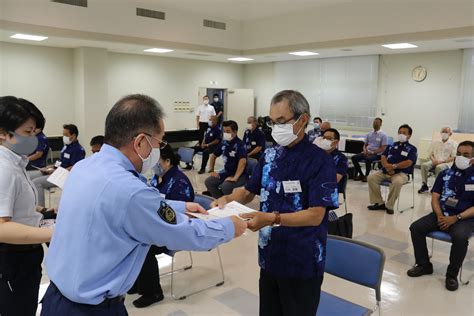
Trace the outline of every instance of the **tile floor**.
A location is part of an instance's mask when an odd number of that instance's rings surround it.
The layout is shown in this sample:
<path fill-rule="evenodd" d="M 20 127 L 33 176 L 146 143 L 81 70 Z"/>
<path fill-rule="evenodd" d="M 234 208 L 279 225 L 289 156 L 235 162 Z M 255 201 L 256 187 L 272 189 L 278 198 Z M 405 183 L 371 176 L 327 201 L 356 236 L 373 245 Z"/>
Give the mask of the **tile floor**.
<path fill-rule="evenodd" d="M 464 265 L 464 279 L 471 277 L 471 284 L 461 287 L 455 292 L 448 292 L 444 287 L 444 277 L 449 255 L 449 244 L 436 241 L 433 259 L 435 274 L 415 279 L 406 276 L 406 271 L 414 262 L 413 251 L 408 228 L 411 222 L 430 212 L 430 194 L 415 195 L 415 208 L 390 216 L 381 211 L 367 211 L 368 195 L 367 184 L 350 180 L 347 189 L 348 210 L 354 214 L 354 238 L 371 243 L 384 249 L 387 258 L 382 282 L 382 314 L 387 316 L 410 315 L 474 315 L 474 247 L 471 243 Z M 127 295 L 126 305 L 130 315 L 162 315 L 175 316 L 198 315 L 230 315 L 258 315 L 258 281 L 259 269 L 257 263 L 257 234 L 248 231 L 244 236 L 220 247 L 225 271 L 225 284 L 188 297 L 184 300 L 177 301 L 172 298 L 170 292 L 170 277 L 163 277 L 161 283 L 166 296 L 164 301 L 144 309 L 137 309 L 131 303 L 138 295 Z M 176 275 L 176 292 L 181 292 L 218 282 L 218 263 L 215 251 L 208 253 L 193 253 L 194 261 L 194 268 Z M 326 274 L 323 286 L 323 290 L 370 308 L 375 305 L 375 298 L 372 290 L 348 282 Z M 205 175 L 199 175 L 194 171 L 186 171 L 198 192 L 203 192 Z M 402 191 L 400 207 L 405 208 L 411 204 L 411 185 L 405 185 Z M 170 258 L 163 255 L 158 258 L 162 272 L 169 271 Z M 179 253 L 176 258 L 177 264 L 186 264 L 188 257 L 185 253 Z M 45 290 L 49 282 L 45 270 L 40 292 Z M 419 188 L 419 170 L 415 175 L 415 189 Z M 255 200 L 250 206 L 258 209 L 258 204 Z M 53 197 L 53 203 L 57 203 L 58 195 Z M 343 214 L 344 210 L 340 208 L 337 213 Z"/>

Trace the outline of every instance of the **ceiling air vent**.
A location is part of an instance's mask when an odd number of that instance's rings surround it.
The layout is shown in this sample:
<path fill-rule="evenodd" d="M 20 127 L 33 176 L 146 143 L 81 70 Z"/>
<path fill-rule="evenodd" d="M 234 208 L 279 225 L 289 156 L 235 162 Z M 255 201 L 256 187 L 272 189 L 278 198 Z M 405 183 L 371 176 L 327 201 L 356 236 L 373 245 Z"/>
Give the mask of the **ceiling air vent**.
<path fill-rule="evenodd" d="M 165 12 L 157 11 L 148 9 L 140 8 L 136 8 L 136 15 L 139 16 L 156 19 L 163 20 L 165 20 Z"/>
<path fill-rule="evenodd" d="M 208 20 L 203 20 L 203 26 L 206 27 L 213 28 L 217 29 L 226 30 L 226 23 L 216 21 Z"/>
<path fill-rule="evenodd" d="M 51 0 L 51 2 L 64 4 L 83 7 L 88 7 L 88 0 Z"/>

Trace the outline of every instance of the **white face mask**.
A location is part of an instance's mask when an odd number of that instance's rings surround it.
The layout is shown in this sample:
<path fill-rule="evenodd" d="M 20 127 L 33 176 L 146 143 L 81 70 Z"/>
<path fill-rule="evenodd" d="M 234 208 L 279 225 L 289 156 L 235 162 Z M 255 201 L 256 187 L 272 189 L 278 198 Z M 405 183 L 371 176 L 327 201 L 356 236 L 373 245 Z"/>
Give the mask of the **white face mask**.
<path fill-rule="evenodd" d="M 142 168 L 141 173 L 143 174 L 150 170 L 154 166 L 157 164 L 160 158 L 160 148 L 153 148 L 153 147 L 147 137 L 145 137 L 147 141 L 152 149 L 148 157 L 146 158 L 141 157 L 140 154 L 137 153 L 140 158 L 141 158 L 142 162 Z"/>
<path fill-rule="evenodd" d="M 408 139 L 406 135 L 402 134 L 398 134 L 398 141 L 403 143 L 407 141 Z"/>
<path fill-rule="evenodd" d="M 320 148 L 326 151 L 330 150 L 332 147 L 332 141 L 325 139 L 321 137 L 319 137 L 315 139 L 313 143 L 314 144 Z"/>
<path fill-rule="evenodd" d="M 443 141 L 447 141 L 449 138 L 449 133 L 441 133 L 441 137 Z"/>
<path fill-rule="evenodd" d="M 226 141 L 231 141 L 232 139 L 232 135 L 233 134 L 229 133 L 224 132 L 223 135 L 223 139 Z"/>
<path fill-rule="evenodd" d="M 247 129 L 252 130 L 253 129 L 253 125 L 251 124 L 247 124 Z"/>
<path fill-rule="evenodd" d="M 467 158 L 463 156 L 456 156 L 455 160 L 455 164 L 458 169 L 463 170 L 464 170 L 470 167 L 470 162 L 472 158 Z"/>
<path fill-rule="evenodd" d="M 214 98 L 214 100 L 213 98 L 214 102 L 218 102 L 219 100 L 219 98 Z"/>
<path fill-rule="evenodd" d="M 314 128 L 315 129 L 319 129 L 320 128 L 320 124 L 319 123 L 315 123 L 313 124 Z"/>
<path fill-rule="evenodd" d="M 71 144 L 71 141 L 69 137 L 65 136 L 63 136 L 63 142 L 66 146 L 67 145 Z"/>
<path fill-rule="evenodd" d="M 204 100 L 203 103 L 204 105 L 208 105 L 209 104 L 209 100 Z"/>
<path fill-rule="evenodd" d="M 293 132 L 293 125 L 297 123 L 299 119 L 298 117 L 298 119 L 294 124 L 288 123 L 290 124 L 276 124 L 274 125 L 272 130 L 272 134 L 271 134 L 273 138 L 279 145 L 283 146 L 287 146 L 297 139 L 297 134 L 296 136 Z"/>

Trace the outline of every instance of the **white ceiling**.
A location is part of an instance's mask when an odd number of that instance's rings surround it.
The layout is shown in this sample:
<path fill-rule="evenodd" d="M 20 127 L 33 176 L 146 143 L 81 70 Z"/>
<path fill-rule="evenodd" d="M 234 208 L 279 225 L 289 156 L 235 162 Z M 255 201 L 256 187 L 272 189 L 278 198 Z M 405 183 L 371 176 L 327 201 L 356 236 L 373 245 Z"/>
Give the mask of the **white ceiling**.
<path fill-rule="evenodd" d="M 374 6 L 392 3 L 403 5 L 418 3 L 429 5 L 437 4 L 469 4 L 474 2 L 471 0 L 376 0 L 138 0 L 135 2 L 150 5 L 155 5 L 166 8 L 192 12 L 200 14 L 207 14 L 216 17 L 220 17 L 240 21 L 259 19 L 284 15 L 316 9 L 328 6 L 333 6 L 341 4 L 357 2 L 358 5 L 365 6 Z M 94 0 L 97 1 L 117 1 L 115 0 Z M 123 2 L 128 0 L 119 0 Z"/>

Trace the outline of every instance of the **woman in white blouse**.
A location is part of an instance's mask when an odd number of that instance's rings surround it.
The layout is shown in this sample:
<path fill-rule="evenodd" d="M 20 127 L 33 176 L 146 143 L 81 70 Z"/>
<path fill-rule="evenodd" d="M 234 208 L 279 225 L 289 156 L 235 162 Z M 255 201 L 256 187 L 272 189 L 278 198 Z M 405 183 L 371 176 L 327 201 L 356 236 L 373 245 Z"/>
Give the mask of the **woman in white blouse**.
<path fill-rule="evenodd" d="M 38 227 L 43 215 L 39 212 L 44 208 L 37 206 L 37 193 L 35 187 L 27 175 L 25 168 L 28 162 L 26 155 L 33 153 L 37 146 L 36 127 L 38 120 L 44 120 L 43 115 L 34 105 L 26 100 L 10 96 L 0 97 L 0 315 L 35 315 L 38 301 L 38 294 L 41 277 L 41 265 L 43 258 L 43 249 L 41 244 L 50 241 L 52 233 L 52 229 Z"/>

